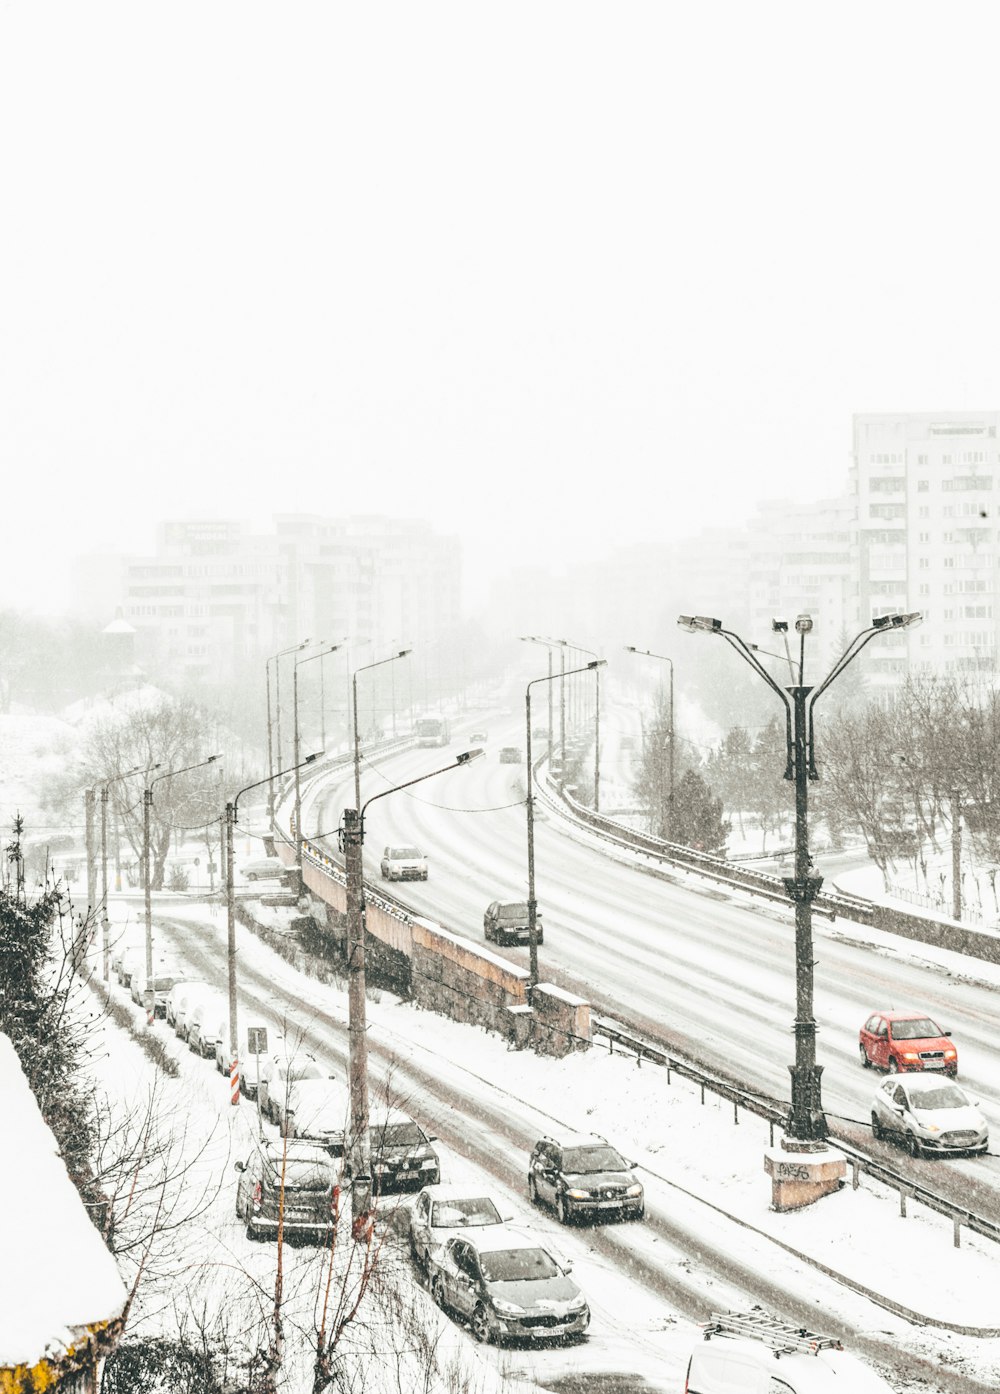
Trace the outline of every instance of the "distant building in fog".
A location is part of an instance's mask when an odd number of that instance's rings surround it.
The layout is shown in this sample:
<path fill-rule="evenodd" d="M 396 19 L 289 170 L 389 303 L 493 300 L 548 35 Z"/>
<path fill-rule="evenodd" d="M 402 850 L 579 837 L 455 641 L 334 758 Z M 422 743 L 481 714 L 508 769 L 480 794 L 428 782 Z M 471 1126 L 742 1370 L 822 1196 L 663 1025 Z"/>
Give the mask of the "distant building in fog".
<path fill-rule="evenodd" d="M 307 637 L 334 643 L 346 636 L 381 647 L 394 644 L 428 645 L 457 626 L 460 612 L 460 551 L 458 539 L 437 534 L 428 522 L 378 517 L 331 519 L 302 514 L 277 516 L 273 531 L 260 532 L 237 520 L 167 521 L 158 526 L 155 551 L 151 556 L 83 557 L 75 564 L 75 610 L 91 619 L 117 613 L 134 631 L 135 661 L 154 671 L 168 667 L 177 679 L 193 682 L 229 681 L 247 665 Z"/>
<path fill-rule="evenodd" d="M 857 508 L 854 563 L 858 599 L 857 616 L 863 623 L 873 615 L 919 609 L 925 622 L 915 630 L 877 641 L 880 652 L 866 658 L 867 671 L 889 683 L 898 682 L 907 670 L 964 673 L 995 670 L 1000 602 L 998 591 L 998 500 L 1000 496 L 1000 453 L 997 440 L 998 412 L 862 414 L 854 417 L 852 486 Z"/>

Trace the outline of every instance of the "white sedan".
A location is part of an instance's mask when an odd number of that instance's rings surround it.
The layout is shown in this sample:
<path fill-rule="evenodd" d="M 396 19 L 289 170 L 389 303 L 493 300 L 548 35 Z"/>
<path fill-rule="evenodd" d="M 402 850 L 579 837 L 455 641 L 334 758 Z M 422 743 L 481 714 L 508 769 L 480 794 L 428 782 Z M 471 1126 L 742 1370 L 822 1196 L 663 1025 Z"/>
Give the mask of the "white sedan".
<path fill-rule="evenodd" d="M 437 1261 L 448 1238 L 464 1229 L 501 1224 L 512 1217 L 501 1213 L 498 1203 L 487 1193 L 473 1187 L 450 1184 L 436 1184 L 422 1188 L 409 1213 L 409 1240 L 411 1253 L 418 1267 L 428 1273 L 432 1263 Z"/>
<path fill-rule="evenodd" d="M 988 1150 L 988 1126 L 977 1106 L 960 1085 L 942 1076 L 915 1074 L 907 1076 L 892 1075 L 880 1086 L 873 1100 L 871 1112 L 872 1133 L 875 1139 L 891 1138 L 901 1140 L 914 1158 L 929 1153 L 937 1154 L 984 1153 Z"/>

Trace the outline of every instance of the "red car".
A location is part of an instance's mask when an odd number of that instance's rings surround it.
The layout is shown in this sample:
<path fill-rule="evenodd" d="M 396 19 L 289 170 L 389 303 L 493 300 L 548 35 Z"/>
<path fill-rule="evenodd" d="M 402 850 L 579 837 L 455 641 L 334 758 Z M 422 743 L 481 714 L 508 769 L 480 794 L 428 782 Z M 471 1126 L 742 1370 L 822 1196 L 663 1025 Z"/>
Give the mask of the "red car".
<path fill-rule="evenodd" d="M 932 1070 L 939 1070 L 954 1078 L 957 1074 L 957 1050 L 950 1040 L 950 1031 L 944 1031 L 929 1017 L 914 1012 L 891 1011 L 872 1014 L 860 1030 L 859 1050 L 862 1066 L 884 1069 L 892 1073 Z"/>

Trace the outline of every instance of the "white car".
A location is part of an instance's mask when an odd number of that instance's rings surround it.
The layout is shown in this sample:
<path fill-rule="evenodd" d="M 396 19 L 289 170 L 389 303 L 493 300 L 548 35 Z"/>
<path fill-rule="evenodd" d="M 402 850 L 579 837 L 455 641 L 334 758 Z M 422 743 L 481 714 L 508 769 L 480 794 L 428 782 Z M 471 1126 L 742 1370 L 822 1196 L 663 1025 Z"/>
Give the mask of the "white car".
<path fill-rule="evenodd" d="M 145 940 L 144 928 L 133 926 L 122 932 L 119 932 L 110 945 L 109 969 L 121 983 L 121 965 L 123 956 L 128 949 L 142 947 L 144 950 Z"/>
<path fill-rule="evenodd" d="M 163 958 L 154 962 L 152 978 L 147 982 L 145 967 L 144 954 L 141 967 L 131 975 L 130 994 L 134 1002 L 140 1005 L 145 1003 L 147 986 L 152 986 L 154 1005 L 154 1016 L 165 1017 L 167 996 L 176 983 L 184 978 L 184 970 L 171 960 Z"/>
<path fill-rule="evenodd" d="M 350 1097 L 346 1086 L 332 1076 L 325 1079 L 306 1078 L 290 1082 L 282 1104 L 278 1106 L 279 1128 L 283 1135 L 315 1142 L 323 1146 L 334 1156 L 343 1155 L 345 1134 L 349 1129 L 350 1117 Z"/>
<path fill-rule="evenodd" d="M 702 1394 L 832 1394 L 892 1394 L 891 1386 L 845 1349 L 838 1338 L 821 1335 L 776 1319 L 758 1307 L 742 1313 L 734 1312 L 714 1313 L 690 1355 L 684 1388 Z"/>
<path fill-rule="evenodd" d="M 282 1040 L 281 1033 L 268 1023 L 260 1021 L 255 1013 L 251 1013 L 248 1020 L 244 1020 L 245 1007 L 241 1004 L 237 1015 L 239 1084 L 241 1092 L 250 1099 L 256 1099 L 258 1084 L 258 1066 L 266 1061 Z M 216 1068 L 220 1073 L 229 1076 L 231 1065 L 228 1033 L 215 1047 Z"/>
<path fill-rule="evenodd" d="M 258 1100 L 261 1113 L 275 1123 L 279 1123 L 290 1086 L 297 1081 L 308 1079 L 327 1079 L 326 1075 L 312 1054 L 302 1049 L 290 1053 L 280 1050 L 261 1061 L 258 1085 Z"/>
<path fill-rule="evenodd" d="M 118 960 L 117 975 L 119 983 L 126 987 L 131 988 L 132 978 L 144 970 L 146 959 L 145 941 L 140 942 L 133 942 L 124 949 Z"/>
<path fill-rule="evenodd" d="M 245 879 L 252 882 L 262 879 L 280 879 L 289 868 L 277 857 L 265 857 L 246 862 L 240 869 Z"/>
<path fill-rule="evenodd" d="M 380 863 L 382 878 L 390 881 L 405 880 L 428 880 L 428 865 L 426 856 L 415 846 L 385 846 Z"/>
<path fill-rule="evenodd" d="M 218 986 L 201 980 L 177 985 L 171 992 L 170 996 L 177 993 L 174 999 L 174 1019 L 173 1023 L 175 1034 L 182 1040 L 187 1040 L 191 1017 L 198 1003 L 217 994 Z"/>
<path fill-rule="evenodd" d="M 439 1261 L 444 1245 L 451 1236 L 462 1230 L 502 1224 L 513 1217 L 502 1213 L 496 1200 L 479 1188 L 452 1184 L 439 1184 L 423 1187 L 409 1212 L 409 1241 L 411 1254 L 418 1267 L 427 1273 L 432 1263 Z"/>
<path fill-rule="evenodd" d="M 228 998 L 216 991 L 196 1000 L 187 1022 L 186 1038 L 190 1050 L 204 1057 L 214 1056 L 218 1044 L 228 1037 L 229 1017 Z"/>
<path fill-rule="evenodd" d="M 892 1075 L 882 1083 L 873 1100 L 871 1111 L 872 1134 L 875 1139 L 891 1138 L 901 1141 L 915 1158 L 925 1153 L 941 1154 L 986 1153 L 988 1149 L 988 1124 L 975 1103 L 958 1083 L 945 1077 L 920 1073 L 905 1076 Z"/>

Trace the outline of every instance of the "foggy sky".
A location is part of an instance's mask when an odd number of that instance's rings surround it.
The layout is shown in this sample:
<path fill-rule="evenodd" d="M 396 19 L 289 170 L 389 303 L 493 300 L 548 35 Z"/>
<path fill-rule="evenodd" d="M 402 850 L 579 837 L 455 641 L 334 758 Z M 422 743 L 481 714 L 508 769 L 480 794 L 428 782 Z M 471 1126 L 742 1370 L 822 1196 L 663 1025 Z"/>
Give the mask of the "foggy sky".
<path fill-rule="evenodd" d="M 68 556 L 99 546 L 147 551 L 160 517 L 382 512 L 430 518 L 463 535 L 472 585 L 542 552 L 557 565 L 580 550 L 742 521 L 761 497 L 829 495 L 845 485 L 853 411 L 989 409 L 999 404 L 994 105 L 998 24 L 993 6 L 912 4 L 466 4 L 9 4 L 0 7 L 0 439 L 5 525 L 0 560 L 0 606 L 51 609 L 65 605 Z"/>

